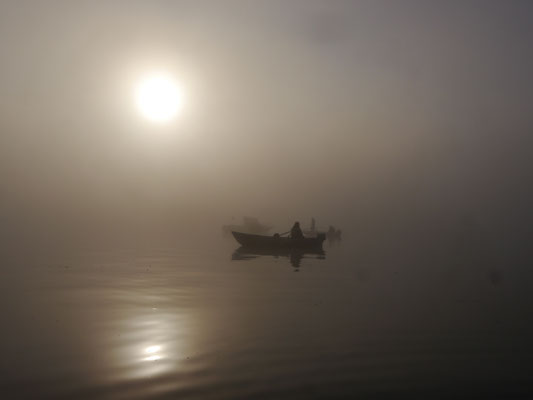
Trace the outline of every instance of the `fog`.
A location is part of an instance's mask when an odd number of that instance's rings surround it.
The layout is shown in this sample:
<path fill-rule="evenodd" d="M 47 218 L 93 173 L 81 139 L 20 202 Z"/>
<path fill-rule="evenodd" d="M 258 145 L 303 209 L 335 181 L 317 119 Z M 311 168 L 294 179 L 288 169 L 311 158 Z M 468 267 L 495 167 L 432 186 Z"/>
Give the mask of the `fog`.
<path fill-rule="evenodd" d="M 0 6 L 0 235 L 2 251 L 73 246 L 126 245 L 132 243 L 170 243 L 180 240 L 221 235 L 221 225 L 249 214 L 274 225 L 277 231 L 288 230 L 295 219 L 306 225 L 313 216 L 321 229 L 331 224 L 344 229 L 346 240 L 385 251 L 416 249 L 436 255 L 453 254 L 474 247 L 505 257 L 526 257 L 533 219 L 532 158 L 533 51 L 532 47 L 533 5 L 526 1 L 390 2 L 386 1 L 196 2 L 161 1 L 57 2 L 3 1 Z M 183 84 L 185 95 L 184 111 L 171 123 L 158 125 L 143 119 L 134 104 L 132 89 L 141 75 L 154 68 L 170 72 Z"/>

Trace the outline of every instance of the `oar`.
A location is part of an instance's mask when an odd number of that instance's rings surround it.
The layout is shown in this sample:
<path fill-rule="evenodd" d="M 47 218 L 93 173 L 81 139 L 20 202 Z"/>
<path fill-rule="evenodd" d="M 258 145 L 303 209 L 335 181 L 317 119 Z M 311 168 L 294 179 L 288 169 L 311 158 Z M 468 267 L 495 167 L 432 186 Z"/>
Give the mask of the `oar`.
<path fill-rule="evenodd" d="M 279 234 L 281 236 L 289 233 L 292 231 L 289 231 Z"/>

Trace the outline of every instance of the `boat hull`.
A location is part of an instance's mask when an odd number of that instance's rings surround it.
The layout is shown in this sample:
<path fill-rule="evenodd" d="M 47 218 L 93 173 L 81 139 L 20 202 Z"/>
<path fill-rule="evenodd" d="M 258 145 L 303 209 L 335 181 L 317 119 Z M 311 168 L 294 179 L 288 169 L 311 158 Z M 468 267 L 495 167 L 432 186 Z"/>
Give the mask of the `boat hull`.
<path fill-rule="evenodd" d="M 238 225 L 223 225 L 222 228 L 223 232 L 227 234 L 234 231 L 253 234 L 265 234 L 272 228 L 271 226 L 261 225 L 250 227 L 252 226 Z"/>
<path fill-rule="evenodd" d="M 234 236 L 238 243 L 247 248 L 278 249 L 321 249 L 323 241 L 325 240 L 325 235 L 320 234 L 316 237 L 299 239 L 293 239 L 286 237 L 280 237 L 279 235 L 271 236 L 258 235 L 232 231 L 232 235 Z"/>

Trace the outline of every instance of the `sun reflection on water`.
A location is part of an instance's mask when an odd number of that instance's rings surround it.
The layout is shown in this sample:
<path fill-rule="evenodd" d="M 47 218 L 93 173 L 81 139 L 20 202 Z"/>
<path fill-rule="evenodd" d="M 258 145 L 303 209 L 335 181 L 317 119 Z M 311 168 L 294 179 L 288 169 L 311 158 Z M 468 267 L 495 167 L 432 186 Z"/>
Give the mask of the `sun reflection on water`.
<path fill-rule="evenodd" d="M 188 318 L 183 315 L 151 307 L 146 309 L 136 309 L 137 315 L 129 315 L 117 321 L 116 330 L 121 332 L 120 336 L 116 335 L 114 358 L 114 362 L 121 374 L 120 379 L 136 379 L 164 374 L 182 367 L 183 352 L 188 346 Z"/>
<path fill-rule="evenodd" d="M 153 346 L 149 346 L 144 349 L 144 353 L 149 354 L 151 354 L 150 355 L 142 359 L 145 361 L 155 361 L 159 360 L 163 358 L 163 355 L 159 353 L 161 349 L 161 346 L 157 345 L 151 345 Z"/>
<path fill-rule="evenodd" d="M 144 349 L 145 353 L 149 353 L 149 354 L 158 352 L 161 348 L 161 346 L 153 345 L 154 346 L 150 346 Z"/>

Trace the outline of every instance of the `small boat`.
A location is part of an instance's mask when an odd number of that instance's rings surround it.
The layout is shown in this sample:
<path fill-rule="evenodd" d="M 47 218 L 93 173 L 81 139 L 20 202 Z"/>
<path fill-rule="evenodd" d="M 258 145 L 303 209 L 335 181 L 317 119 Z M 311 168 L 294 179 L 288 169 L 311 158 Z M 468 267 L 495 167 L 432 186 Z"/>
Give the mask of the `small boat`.
<path fill-rule="evenodd" d="M 335 241 L 341 241 L 342 237 L 341 238 L 342 231 L 340 230 L 329 231 L 327 232 L 326 233 L 327 238 L 330 242 Z"/>
<path fill-rule="evenodd" d="M 265 234 L 273 227 L 271 226 L 265 225 L 259 222 L 257 218 L 251 217 L 243 217 L 243 223 L 240 225 L 236 224 L 224 225 L 222 227 L 223 232 L 228 234 L 233 231 L 255 234 Z"/>
<path fill-rule="evenodd" d="M 232 234 L 235 238 L 243 247 L 250 248 L 287 249 L 321 249 L 323 241 L 325 240 L 325 234 L 319 234 L 315 237 L 298 239 L 292 239 L 288 237 L 282 237 L 278 234 L 271 236 L 258 235 L 232 231 Z"/>

